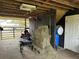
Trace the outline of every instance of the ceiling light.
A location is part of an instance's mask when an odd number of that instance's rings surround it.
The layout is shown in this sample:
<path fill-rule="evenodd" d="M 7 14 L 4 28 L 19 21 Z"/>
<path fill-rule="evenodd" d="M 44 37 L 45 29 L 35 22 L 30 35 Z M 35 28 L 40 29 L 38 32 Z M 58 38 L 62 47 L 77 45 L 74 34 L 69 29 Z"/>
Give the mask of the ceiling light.
<path fill-rule="evenodd" d="M 21 4 L 20 9 L 21 10 L 30 11 L 30 12 L 34 10 L 36 10 L 36 6 L 25 4 Z"/>

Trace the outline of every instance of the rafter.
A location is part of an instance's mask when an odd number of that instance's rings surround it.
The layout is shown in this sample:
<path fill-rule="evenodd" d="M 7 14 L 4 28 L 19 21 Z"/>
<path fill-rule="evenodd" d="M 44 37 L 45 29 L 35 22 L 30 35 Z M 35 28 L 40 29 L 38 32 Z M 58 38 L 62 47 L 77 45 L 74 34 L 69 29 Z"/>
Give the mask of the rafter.
<path fill-rule="evenodd" d="M 7 0 L 3 0 L 1 1 L 0 2 L 6 4 L 6 5 L 15 6 L 19 8 L 22 3 L 23 2 L 18 2 L 10 0 L 9 2 L 9 0 L 5 1 Z M 47 11 L 48 9 L 49 8 L 38 7 L 37 5 L 37 10 L 42 10 Z"/>
<path fill-rule="evenodd" d="M 9 5 L 9 7 L 3 6 L 2 5 L 0 9 L 2 9 L 6 11 L 8 10 L 11 11 L 15 12 L 13 11 L 26 14 L 30 13 L 27 11 L 23 11 L 19 9 L 15 8 L 11 8 Z M 41 12 L 45 12 L 49 10 L 44 11 L 42 10 L 35 10 L 32 12 L 38 12 L 36 13 L 40 12 L 39 13 Z"/>
<path fill-rule="evenodd" d="M 7 13 L 5 12 L 9 13 L 13 13 L 12 14 L 14 13 L 17 14 L 15 13 L 20 14 L 25 14 L 23 13 L 20 12 L 20 13 L 16 11 L 12 10 L 8 10 L 6 9 L 4 10 L 0 10 L 0 12 L 4 12 Z"/>
<path fill-rule="evenodd" d="M 37 10 L 31 13 L 33 16 L 35 14 L 36 15 L 48 12 L 46 11 L 39 11 Z"/>
<path fill-rule="evenodd" d="M 26 18 L 30 16 L 26 15 L 28 16 L 22 14 L 21 16 L 21 14 L 17 14 L 13 13 L 15 14 L 9 13 L 5 12 L 7 13 L 3 12 L 0 12 L 0 16 L 8 16 L 17 17 Z"/>
<path fill-rule="evenodd" d="M 37 2 L 34 0 L 29 1 L 31 0 L 14 0 L 17 2 L 28 4 L 34 5 L 40 7 L 48 9 L 52 9 L 53 8 L 49 6 L 42 3 Z"/>
<path fill-rule="evenodd" d="M 50 0 L 51 2 L 38 0 L 34 0 L 37 2 L 48 5 L 54 7 L 62 8 L 67 9 L 71 9 L 71 11 L 74 7 L 67 5 L 56 2 L 52 0 L 53 1 Z"/>
<path fill-rule="evenodd" d="M 22 11 L 18 9 L 13 9 L 12 7 L 12 9 L 8 7 L 2 6 L 0 7 L 0 11 L 7 11 L 11 12 L 9 11 L 16 13 L 14 12 L 19 13 L 26 14 L 30 12 L 26 11 Z"/>
<path fill-rule="evenodd" d="M 24 1 L 18 1 L 12 0 L 14 1 L 10 0 L 5 1 L 7 0 L 0 0 L 0 11 L 1 15 L 5 15 L 3 14 L 7 15 L 11 16 L 9 15 L 16 16 L 26 17 L 29 16 L 36 16 L 40 14 L 45 13 L 50 9 L 52 8 L 43 4 L 38 3 L 33 1 L 32 3 L 32 1 L 28 1 L 28 0 L 26 2 Z M 20 10 L 19 8 L 22 3 L 24 3 L 34 5 L 37 7 L 37 10 L 33 11 L 34 12 L 29 13 L 26 11 Z M 42 5 L 43 5 L 43 6 L 42 7 Z"/>
<path fill-rule="evenodd" d="M 45 13 L 46 11 L 39 11 L 39 10 L 37 10 L 31 13 L 28 13 L 28 14 L 19 10 L 13 10 L 14 9 L 0 8 L 0 13 L 2 13 L 3 12 L 5 14 L 6 13 L 6 16 L 8 14 L 12 16 L 12 15 L 15 15 L 15 16 L 17 15 L 18 16 L 21 15 L 21 17 L 23 16 L 23 17 L 26 17 L 26 16 L 37 16 L 38 14 L 40 14 L 40 13 L 42 14 L 42 13 Z M 12 15 L 11 14 L 12 14 Z M 16 15 L 15 15 L 16 14 Z"/>

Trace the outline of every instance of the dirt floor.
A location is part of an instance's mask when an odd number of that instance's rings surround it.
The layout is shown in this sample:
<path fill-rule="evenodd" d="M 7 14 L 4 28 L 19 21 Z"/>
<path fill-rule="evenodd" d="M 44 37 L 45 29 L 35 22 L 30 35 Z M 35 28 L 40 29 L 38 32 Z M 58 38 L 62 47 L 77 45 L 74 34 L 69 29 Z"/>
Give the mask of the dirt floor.
<path fill-rule="evenodd" d="M 1 40 L 0 43 L 0 59 L 48 59 L 47 56 L 43 55 L 40 55 L 36 53 L 31 50 L 29 49 L 31 48 L 25 47 L 24 48 L 24 52 L 23 50 L 24 55 L 21 54 L 19 48 L 19 42 L 16 40 Z M 77 53 L 72 52 L 68 50 L 60 49 L 56 52 L 61 55 L 61 57 L 60 55 L 61 59 L 79 59 L 79 54 Z M 52 54 L 51 56 L 53 56 Z M 59 57 L 59 59 L 60 59 L 60 58 Z"/>

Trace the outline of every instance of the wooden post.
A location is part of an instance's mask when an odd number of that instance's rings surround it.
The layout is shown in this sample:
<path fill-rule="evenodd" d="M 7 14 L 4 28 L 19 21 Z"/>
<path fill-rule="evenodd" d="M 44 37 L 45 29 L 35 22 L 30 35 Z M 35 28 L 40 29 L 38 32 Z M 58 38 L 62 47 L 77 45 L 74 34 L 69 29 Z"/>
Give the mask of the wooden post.
<path fill-rule="evenodd" d="M 2 33 L 3 29 L 4 28 L 0 27 L 0 31 L 1 41 L 2 39 Z"/>
<path fill-rule="evenodd" d="M 26 17 L 25 19 L 25 31 L 26 29 Z"/>
<path fill-rule="evenodd" d="M 56 35 L 55 37 L 56 33 L 56 10 L 52 10 L 51 8 L 50 12 L 51 16 L 51 38 L 50 42 L 53 47 L 55 48 L 55 41 L 56 37 L 55 39 Z"/>
<path fill-rule="evenodd" d="M 13 26 L 13 37 L 15 40 L 15 28 Z"/>
<path fill-rule="evenodd" d="M 0 31 L 1 41 L 2 39 L 2 31 Z"/>

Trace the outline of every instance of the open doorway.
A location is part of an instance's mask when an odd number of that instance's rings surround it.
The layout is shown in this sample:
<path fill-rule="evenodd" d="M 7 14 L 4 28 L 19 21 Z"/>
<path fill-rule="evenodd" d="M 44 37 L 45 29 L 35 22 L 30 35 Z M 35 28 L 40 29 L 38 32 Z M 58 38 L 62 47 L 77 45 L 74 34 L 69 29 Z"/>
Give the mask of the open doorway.
<path fill-rule="evenodd" d="M 25 18 L 21 18 L 11 17 L 4 17 L 0 16 L 0 26 L 3 27 L 2 35 L 0 36 L 1 38 L 1 40 L 14 39 L 15 39 L 19 38 L 21 34 L 25 29 L 25 23 L 26 23 L 26 27 L 29 31 L 29 19 L 26 19 L 26 22 L 25 20 Z"/>

